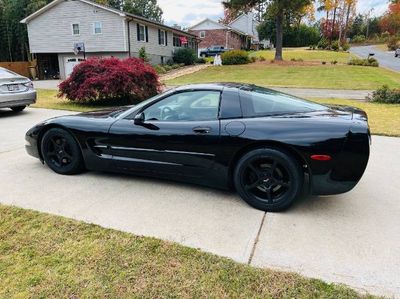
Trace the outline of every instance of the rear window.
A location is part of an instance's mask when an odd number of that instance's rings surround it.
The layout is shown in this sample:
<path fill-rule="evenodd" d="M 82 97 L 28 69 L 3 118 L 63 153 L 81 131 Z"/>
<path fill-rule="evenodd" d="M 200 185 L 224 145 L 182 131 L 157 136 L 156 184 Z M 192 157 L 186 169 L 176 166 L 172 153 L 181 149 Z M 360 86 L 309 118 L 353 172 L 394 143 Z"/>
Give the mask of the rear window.
<path fill-rule="evenodd" d="M 295 97 L 268 89 L 259 87 L 255 87 L 250 90 L 241 90 L 240 95 L 243 112 L 245 117 L 261 116 L 296 113 L 308 112 L 325 110 L 329 109 L 327 107 Z"/>

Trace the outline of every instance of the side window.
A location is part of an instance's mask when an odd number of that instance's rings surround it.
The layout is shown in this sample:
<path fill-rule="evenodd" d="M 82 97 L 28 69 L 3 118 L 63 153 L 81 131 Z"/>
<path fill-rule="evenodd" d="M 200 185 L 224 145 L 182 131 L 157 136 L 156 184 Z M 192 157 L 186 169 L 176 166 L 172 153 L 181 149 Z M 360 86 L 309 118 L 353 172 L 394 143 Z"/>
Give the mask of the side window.
<path fill-rule="evenodd" d="M 197 121 L 216 120 L 218 116 L 220 97 L 220 91 L 193 91 L 191 92 L 185 92 L 174 94 L 158 102 L 144 110 L 145 120 L 148 121 L 169 121 L 173 122 L 180 121 Z"/>
<path fill-rule="evenodd" d="M 240 95 L 240 99 L 244 117 L 264 116 L 287 113 L 295 113 L 313 111 L 326 110 L 326 107 L 315 103 L 304 100 L 288 95 L 277 92 L 267 89 L 258 87 L 251 90 L 241 90 Z"/>
<path fill-rule="evenodd" d="M 75 35 L 80 35 L 80 25 L 77 23 L 73 24 L 72 25 L 72 34 Z"/>
<path fill-rule="evenodd" d="M 102 22 L 94 22 L 94 34 L 102 34 Z"/>

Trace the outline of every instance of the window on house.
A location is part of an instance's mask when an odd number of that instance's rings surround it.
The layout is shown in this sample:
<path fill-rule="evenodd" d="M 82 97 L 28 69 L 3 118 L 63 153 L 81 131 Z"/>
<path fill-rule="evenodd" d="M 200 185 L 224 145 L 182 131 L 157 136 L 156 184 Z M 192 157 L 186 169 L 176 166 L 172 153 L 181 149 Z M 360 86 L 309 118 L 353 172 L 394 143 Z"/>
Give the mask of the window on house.
<path fill-rule="evenodd" d="M 73 35 L 79 35 L 80 33 L 80 28 L 78 23 L 74 23 L 76 24 L 72 24 L 72 31 Z"/>
<path fill-rule="evenodd" d="M 206 32 L 204 31 L 200 31 L 200 38 L 205 38 Z"/>
<path fill-rule="evenodd" d="M 173 46 L 176 47 L 181 47 L 182 45 L 181 41 L 179 36 L 174 35 L 173 38 Z"/>
<path fill-rule="evenodd" d="M 166 31 L 163 30 L 159 30 L 159 44 L 162 45 L 166 45 Z"/>
<path fill-rule="evenodd" d="M 94 34 L 101 34 L 102 32 L 102 22 L 95 22 L 94 25 Z"/>
<path fill-rule="evenodd" d="M 146 26 L 144 25 L 138 24 L 137 29 L 138 37 L 138 41 L 143 41 L 143 42 L 147 41 L 147 33 Z"/>

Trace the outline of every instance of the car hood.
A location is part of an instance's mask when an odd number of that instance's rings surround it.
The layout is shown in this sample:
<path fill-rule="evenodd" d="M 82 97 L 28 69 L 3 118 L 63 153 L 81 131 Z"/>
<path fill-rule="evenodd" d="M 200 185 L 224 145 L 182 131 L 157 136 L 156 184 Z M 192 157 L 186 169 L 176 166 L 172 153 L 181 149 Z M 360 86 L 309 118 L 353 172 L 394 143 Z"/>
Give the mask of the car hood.
<path fill-rule="evenodd" d="M 121 106 L 119 107 L 112 107 L 104 109 L 87 112 L 77 114 L 76 117 L 96 118 L 106 118 L 116 116 L 121 113 L 124 112 L 133 107 L 134 106 Z"/>
<path fill-rule="evenodd" d="M 336 111 L 342 113 L 347 113 L 351 114 L 352 118 L 352 119 L 356 119 L 361 120 L 368 121 L 368 117 L 366 112 L 358 108 L 350 106 L 342 105 L 327 105 L 331 110 Z"/>

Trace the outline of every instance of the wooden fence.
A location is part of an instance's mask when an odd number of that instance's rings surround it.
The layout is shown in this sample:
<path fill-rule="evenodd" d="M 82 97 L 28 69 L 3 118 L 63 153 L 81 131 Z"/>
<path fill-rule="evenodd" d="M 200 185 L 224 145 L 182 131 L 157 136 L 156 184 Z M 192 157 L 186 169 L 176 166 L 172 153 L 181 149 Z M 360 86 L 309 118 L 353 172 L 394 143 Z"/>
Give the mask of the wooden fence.
<path fill-rule="evenodd" d="M 31 77 L 30 71 L 29 70 L 29 66 L 33 65 L 32 64 L 31 62 L 19 61 L 21 62 L 0 62 L 0 67 L 3 67 L 21 75 L 27 77 Z"/>

